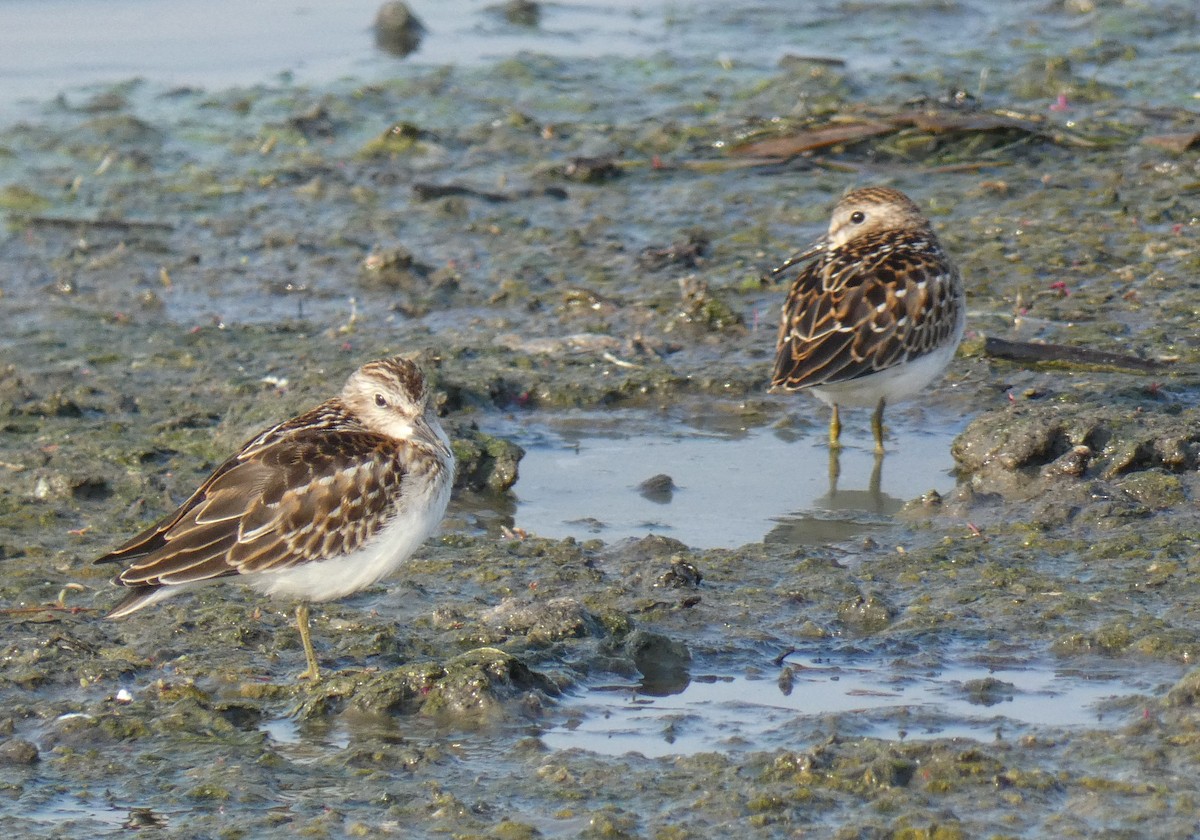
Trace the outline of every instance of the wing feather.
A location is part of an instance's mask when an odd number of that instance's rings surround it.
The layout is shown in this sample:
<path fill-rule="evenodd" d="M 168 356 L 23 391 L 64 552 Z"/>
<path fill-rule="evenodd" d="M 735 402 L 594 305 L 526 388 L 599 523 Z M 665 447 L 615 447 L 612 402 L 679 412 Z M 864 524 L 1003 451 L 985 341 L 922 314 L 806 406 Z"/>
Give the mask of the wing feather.
<path fill-rule="evenodd" d="M 873 374 L 933 351 L 952 335 L 958 318 L 957 275 L 931 234 L 915 238 L 907 232 L 888 231 L 844 249 L 826 250 L 800 271 L 789 291 L 782 313 L 772 388 L 790 390 L 835 383 Z"/>
<path fill-rule="evenodd" d="M 164 537 L 199 506 L 209 501 L 217 502 L 211 491 L 227 474 L 246 464 L 252 464 L 260 452 L 288 438 L 299 430 L 335 430 L 356 431 L 364 429 L 341 405 L 336 398 L 326 402 L 303 414 L 265 430 L 242 446 L 239 452 L 220 465 L 179 508 L 94 562 L 98 564 L 126 561 L 151 554 L 162 549 L 165 544 Z M 207 516 L 218 518 L 225 514 L 217 512 Z M 216 511 L 223 511 L 221 504 L 217 503 Z M 236 497 L 225 501 L 236 503 Z"/>
<path fill-rule="evenodd" d="M 207 490 L 202 498 L 198 499 L 190 516 L 198 524 L 218 523 L 238 518 L 244 514 L 246 497 L 260 491 L 264 483 L 269 479 L 270 473 L 258 460 L 252 461 L 241 461 L 209 482 Z"/>
<path fill-rule="evenodd" d="M 220 569 L 212 568 L 211 562 L 222 557 L 236 541 L 236 536 L 226 528 L 207 526 L 199 529 L 193 528 L 182 532 L 166 553 L 149 555 L 126 569 L 119 576 L 120 582 L 126 585 L 157 585 L 198 580 L 219 576 Z M 202 567 L 206 573 L 198 572 Z"/>

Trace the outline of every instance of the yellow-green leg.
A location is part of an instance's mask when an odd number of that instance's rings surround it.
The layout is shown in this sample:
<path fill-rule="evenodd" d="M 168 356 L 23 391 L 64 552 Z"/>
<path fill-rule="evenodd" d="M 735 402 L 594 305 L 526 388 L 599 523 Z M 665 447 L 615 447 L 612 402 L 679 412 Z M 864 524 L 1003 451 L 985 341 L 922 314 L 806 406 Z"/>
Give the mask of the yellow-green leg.
<path fill-rule="evenodd" d="M 828 455 L 829 491 L 829 496 L 831 499 L 837 494 L 838 480 L 840 476 L 840 451 L 836 448 L 830 448 Z"/>
<path fill-rule="evenodd" d="M 299 603 L 296 608 L 296 619 L 307 663 L 307 669 L 296 677 L 301 680 L 311 680 L 315 685 L 320 679 L 319 667 L 311 640 L 309 626 L 309 607 L 307 603 Z"/>
<path fill-rule="evenodd" d="M 876 454 L 880 454 L 884 453 L 883 438 L 884 431 L 883 426 L 883 414 L 885 406 L 885 400 L 881 398 L 872 417 L 872 427 L 875 443 L 875 450 Z"/>
<path fill-rule="evenodd" d="M 831 449 L 835 449 L 840 448 L 840 443 L 841 425 L 838 405 L 835 402 L 832 406 L 832 410 L 829 431 L 829 445 Z"/>

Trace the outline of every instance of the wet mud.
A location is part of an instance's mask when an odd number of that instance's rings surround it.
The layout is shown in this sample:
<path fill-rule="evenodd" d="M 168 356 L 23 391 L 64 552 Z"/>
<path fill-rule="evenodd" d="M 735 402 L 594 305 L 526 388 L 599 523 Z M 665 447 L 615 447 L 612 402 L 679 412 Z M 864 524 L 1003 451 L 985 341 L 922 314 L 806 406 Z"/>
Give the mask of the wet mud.
<path fill-rule="evenodd" d="M 699 837 L 736 830 L 766 837 L 1193 837 L 1200 822 L 1200 689 L 1192 668 L 1200 643 L 1196 290 L 1200 276 L 1200 164 L 1189 53 L 1174 40 L 1198 21 L 1188 4 L 1152 3 L 1153 15 L 1061 2 L 1039 11 L 1038 26 L 1072 46 L 1024 32 L 988 56 L 989 86 L 979 91 L 980 53 L 947 49 L 938 65 L 866 70 L 801 55 L 767 66 L 674 57 L 571 60 L 525 55 L 479 68 L 405 66 L 392 81 L 205 91 L 130 84 L 69 94 L 0 129 L 0 362 L 0 809 L 16 835 L 79 837 L 157 826 L 165 836 Z M 765 396 L 782 286 L 766 278 L 771 267 L 817 236 L 842 190 L 865 182 L 897 185 L 926 209 L 968 282 L 968 340 L 927 400 L 969 421 L 953 445 L 958 485 L 948 494 L 913 492 L 887 529 L 837 544 L 758 543 L 708 550 L 660 536 L 617 542 L 544 538 L 513 528 L 511 488 L 520 488 L 520 450 L 498 432 L 508 423 L 570 409 L 724 414 L 753 429 L 826 416 L 816 402 Z M 289 608 L 228 585 L 180 597 L 120 623 L 101 618 L 116 596 L 92 559 L 173 506 L 250 433 L 329 396 L 366 359 L 419 351 L 460 461 L 460 486 L 443 530 L 387 585 L 314 610 L 314 641 L 329 678 L 315 687 L 294 681 L 304 662 Z M 549 749 L 539 734 L 564 722 L 564 699 L 617 680 L 663 696 L 720 673 L 785 679 L 785 653 L 880 655 L 935 670 L 953 655 L 1000 669 L 1047 661 L 1080 672 L 1176 666 L 1177 682 L 1113 701 L 1114 728 L 1039 727 L 1016 738 L 902 740 L 861 735 L 853 713 L 832 714 L 775 742 L 661 758 Z M 1131 354 L 1163 363 L 1155 374 L 1068 363 L 1022 364 L 985 355 L 985 335 Z M 970 686 L 986 704 L 997 686 Z"/>

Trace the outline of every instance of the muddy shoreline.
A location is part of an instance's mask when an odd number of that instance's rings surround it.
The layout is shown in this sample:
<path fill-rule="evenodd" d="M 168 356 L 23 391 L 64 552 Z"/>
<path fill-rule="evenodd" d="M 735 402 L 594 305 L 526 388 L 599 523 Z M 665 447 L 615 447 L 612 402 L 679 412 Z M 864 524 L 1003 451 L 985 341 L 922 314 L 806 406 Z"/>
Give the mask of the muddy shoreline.
<path fill-rule="evenodd" d="M 0 292 L 0 627 L 0 808 L 17 834 L 78 838 L 161 823 L 165 836 L 697 837 L 739 829 L 763 837 L 1193 837 L 1200 819 L 1200 720 L 1193 663 L 1200 647 L 1196 279 L 1200 274 L 1200 170 L 1183 89 L 1140 82 L 1182 57 L 1150 58 L 1166 24 L 1110 35 L 1133 51 L 1048 55 L 1034 44 L 1008 44 L 983 102 L 944 101 L 940 74 L 858 75 L 840 64 L 796 59 L 768 69 L 675 59 L 564 61 L 525 55 L 483 69 L 409 68 L 389 83 L 170 92 L 135 83 L 49 102 L 39 118 L 0 127 L 0 255 L 6 272 Z M 471 513 L 480 503 L 504 511 L 518 453 L 496 435 L 500 418 L 545 416 L 564 409 L 717 412 L 759 429 L 818 409 L 764 395 L 781 288 L 762 276 L 815 233 L 846 186 L 892 183 L 925 207 L 969 281 L 969 340 L 929 400 L 973 419 L 954 445 L 959 484 L 951 494 L 913 497 L 882 535 L 829 546 L 767 542 L 705 551 L 662 536 L 614 543 L 517 535 Z M 291 679 L 304 663 L 288 609 L 231 586 L 182 597 L 119 624 L 100 618 L 116 596 L 91 560 L 177 502 L 250 432 L 330 395 L 367 358 L 420 351 L 468 478 L 444 528 L 392 582 L 314 612 L 314 638 L 331 678 L 314 689 Z M 620 679 L 668 690 L 709 675 L 781 676 L 776 658 L 790 649 L 871 653 L 935 670 L 953 655 L 1004 667 L 1044 661 L 1082 672 L 1174 664 L 1179 681 L 1112 702 L 1115 728 L 1042 728 L 1015 738 L 890 740 L 863 736 L 852 713 L 809 720 L 775 744 L 660 759 L 549 750 L 538 734 L 564 723 L 563 699 Z M 1073 344 L 1163 361 L 1163 373 L 1003 361 L 983 354 L 983 335 Z M 1129 90 L 1115 90 L 1079 68 L 1128 62 Z M 826 145 L 818 131 L 889 120 L 892 126 Z M 804 149 L 777 159 L 744 153 L 766 139 Z M 1048 109 L 1065 90 L 1069 112 Z"/>

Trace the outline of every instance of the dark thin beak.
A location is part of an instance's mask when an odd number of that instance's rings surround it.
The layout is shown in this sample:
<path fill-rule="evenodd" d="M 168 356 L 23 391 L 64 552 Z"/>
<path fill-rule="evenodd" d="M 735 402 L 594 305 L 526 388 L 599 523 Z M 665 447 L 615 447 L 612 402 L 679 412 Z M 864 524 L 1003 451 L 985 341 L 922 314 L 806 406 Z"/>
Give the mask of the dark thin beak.
<path fill-rule="evenodd" d="M 793 266 L 804 262 L 814 257 L 827 248 L 827 237 L 823 236 L 802 251 L 795 253 L 779 266 L 771 271 L 771 277 L 777 276 Z"/>
<path fill-rule="evenodd" d="M 413 437 L 434 449 L 441 450 L 447 450 L 446 442 L 436 433 L 428 417 L 423 414 L 417 418 L 413 425 Z M 435 418 L 432 422 L 437 422 Z"/>

